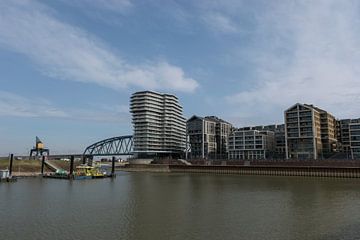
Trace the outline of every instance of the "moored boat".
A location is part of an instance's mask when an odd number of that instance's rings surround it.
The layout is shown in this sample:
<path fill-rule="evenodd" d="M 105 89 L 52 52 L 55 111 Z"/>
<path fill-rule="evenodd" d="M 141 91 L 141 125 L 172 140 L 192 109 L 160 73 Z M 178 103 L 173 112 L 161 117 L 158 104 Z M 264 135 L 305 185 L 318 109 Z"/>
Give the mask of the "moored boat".
<path fill-rule="evenodd" d="M 106 174 L 102 173 L 98 167 L 96 167 L 85 165 L 81 165 L 76 167 L 76 170 L 74 174 L 74 179 L 78 179 L 79 180 L 83 179 L 102 178 L 106 177 Z"/>

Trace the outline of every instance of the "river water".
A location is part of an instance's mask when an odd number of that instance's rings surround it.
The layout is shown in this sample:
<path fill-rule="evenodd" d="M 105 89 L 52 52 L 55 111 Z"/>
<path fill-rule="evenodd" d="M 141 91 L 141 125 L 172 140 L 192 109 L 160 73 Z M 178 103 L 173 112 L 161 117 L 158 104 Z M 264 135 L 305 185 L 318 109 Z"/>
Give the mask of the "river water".
<path fill-rule="evenodd" d="M 154 239 L 158 240 L 179 239 L 277 239 L 318 239 L 323 240 L 334 239 L 360 239 L 360 179 L 345 179 L 255 176 L 149 173 L 130 173 L 120 172 L 116 179 L 107 179 L 68 181 L 64 180 L 33 178 L 19 179 L 16 183 L 0 184 L 0 239 L 14 240 L 25 239 L 136 239 Z"/>

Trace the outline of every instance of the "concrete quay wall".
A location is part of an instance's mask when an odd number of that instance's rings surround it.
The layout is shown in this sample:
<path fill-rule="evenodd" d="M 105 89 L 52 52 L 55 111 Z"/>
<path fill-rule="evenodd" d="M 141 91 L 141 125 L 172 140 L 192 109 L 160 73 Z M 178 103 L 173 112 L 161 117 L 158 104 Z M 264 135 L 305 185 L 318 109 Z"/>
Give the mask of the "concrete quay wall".
<path fill-rule="evenodd" d="M 310 166 L 312 167 L 282 166 L 195 166 L 169 165 L 170 172 L 183 173 L 201 173 L 224 174 L 254 175 L 286 176 L 293 176 L 316 177 L 326 177 L 349 178 L 360 178 L 360 168 L 356 167 L 318 167 Z"/>
<path fill-rule="evenodd" d="M 226 174 L 249 175 L 259 175 L 282 176 L 292 176 L 315 177 L 351 178 L 360 178 L 360 167 L 324 167 L 310 166 L 306 167 L 302 166 L 218 166 L 210 165 L 212 166 L 178 165 L 154 164 L 129 164 L 117 169 L 119 170 L 135 172 L 155 172 L 178 173 L 195 173 L 218 174 Z"/>
<path fill-rule="evenodd" d="M 126 164 L 126 165 L 119 167 L 116 168 L 116 170 L 120 170 L 132 172 L 170 172 L 170 165 L 160 164 Z"/>

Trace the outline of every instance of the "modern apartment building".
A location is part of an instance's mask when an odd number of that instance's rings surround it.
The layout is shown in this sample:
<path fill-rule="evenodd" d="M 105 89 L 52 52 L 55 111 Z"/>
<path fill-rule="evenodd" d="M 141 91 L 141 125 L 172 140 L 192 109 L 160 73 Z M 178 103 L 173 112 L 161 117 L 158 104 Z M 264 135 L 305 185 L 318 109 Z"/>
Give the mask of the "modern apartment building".
<path fill-rule="evenodd" d="M 353 119 L 349 124 L 349 131 L 350 143 L 350 147 L 351 155 L 352 159 L 356 159 L 359 160 L 360 158 L 360 119 Z"/>
<path fill-rule="evenodd" d="M 279 124 L 278 126 L 277 124 L 274 132 L 275 134 L 275 152 L 273 157 L 277 159 L 285 159 L 286 155 L 286 151 L 285 134 L 285 124 Z"/>
<path fill-rule="evenodd" d="M 274 124 L 272 125 L 258 126 L 252 127 L 248 127 L 246 128 L 255 130 L 264 131 L 270 131 L 274 132 L 275 136 L 275 150 L 273 154 L 272 158 L 277 159 L 283 159 L 286 157 L 286 153 L 285 134 L 285 124 Z"/>
<path fill-rule="evenodd" d="M 321 130 L 322 152 L 322 157 L 327 158 L 331 156 L 335 153 L 337 152 L 337 134 L 336 121 L 335 117 L 331 114 L 321 109 L 314 107 L 319 111 L 320 115 L 320 126 Z"/>
<path fill-rule="evenodd" d="M 307 159 L 318 159 L 322 154 L 321 128 L 320 113 L 318 110 L 311 105 L 297 103 L 285 111 L 284 115 L 285 117 L 285 128 L 286 158 Z"/>
<path fill-rule="evenodd" d="M 256 130 L 236 130 L 231 133 L 229 137 L 229 160 L 264 160 L 273 156 L 275 149 L 275 135 L 273 131 L 263 130 L 262 131 Z"/>
<path fill-rule="evenodd" d="M 169 94 L 165 94 L 149 91 L 135 92 L 131 97 L 130 106 L 130 111 L 132 114 L 132 121 L 134 129 L 134 153 L 140 158 L 144 157 L 167 156 L 178 156 L 184 153 L 186 141 L 186 120 L 182 114 L 182 108 L 180 105 L 176 96 Z"/>
<path fill-rule="evenodd" d="M 216 150 L 216 158 L 221 159 L 225 159 L 227 158 L 228 138 L 233 128 L 231 124 L 215 116 L 209 116 L 204 118 L 208 120 L 213 120 L 215 123 L 215 130 Z"/>
<path fill-rule="evenodd" d="M 349 125 L 351 121 L 351 119 L 340 119 L 342 120 L 337 120 L 337 131 L 338 149 L 339 151 L 348 153 L 349 151 L 350 153 L 350 140 Z"/>
<path fill-rule="evenodd" d="M 196 159 L 196 158 L 209 159 L 222 159 L 227 158 L 228 137 L 230 133 L 232 128 L 231 124 L 217 117 L 213 116 L 202 117 L 196 116 L 192 116 L 187 122 L 187 133 L 189 137 L 189 141 L 191 146 L 191 150 L 190 157 Z"/>
<path fill-rule="evenodd" d="M 354 124 L 360 122 L 360 118 L 358 119 L 342 119 L 337 121 L 337 135 L 338 145 L 339 151 L 349 154 L 350 154 L 351 150 L 350 149 L 351 142 L 350 135 L 350 124 Z"/>

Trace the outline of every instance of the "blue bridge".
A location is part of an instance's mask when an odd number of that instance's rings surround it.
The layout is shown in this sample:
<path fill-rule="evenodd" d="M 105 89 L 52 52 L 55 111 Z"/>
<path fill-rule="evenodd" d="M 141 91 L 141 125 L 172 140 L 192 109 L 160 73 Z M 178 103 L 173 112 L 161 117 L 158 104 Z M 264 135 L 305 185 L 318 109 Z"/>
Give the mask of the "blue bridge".
<path fill-rule="evenodd" d="M 86 148 L 83 154 L 83 156 L 110 156 L 129 155 L 133 155 L 133 136 L 131 135 L 125 135 L 127 136 L 122 136 L 114 137 L 103 140 L 102 140 L 91 145 Z"/>

